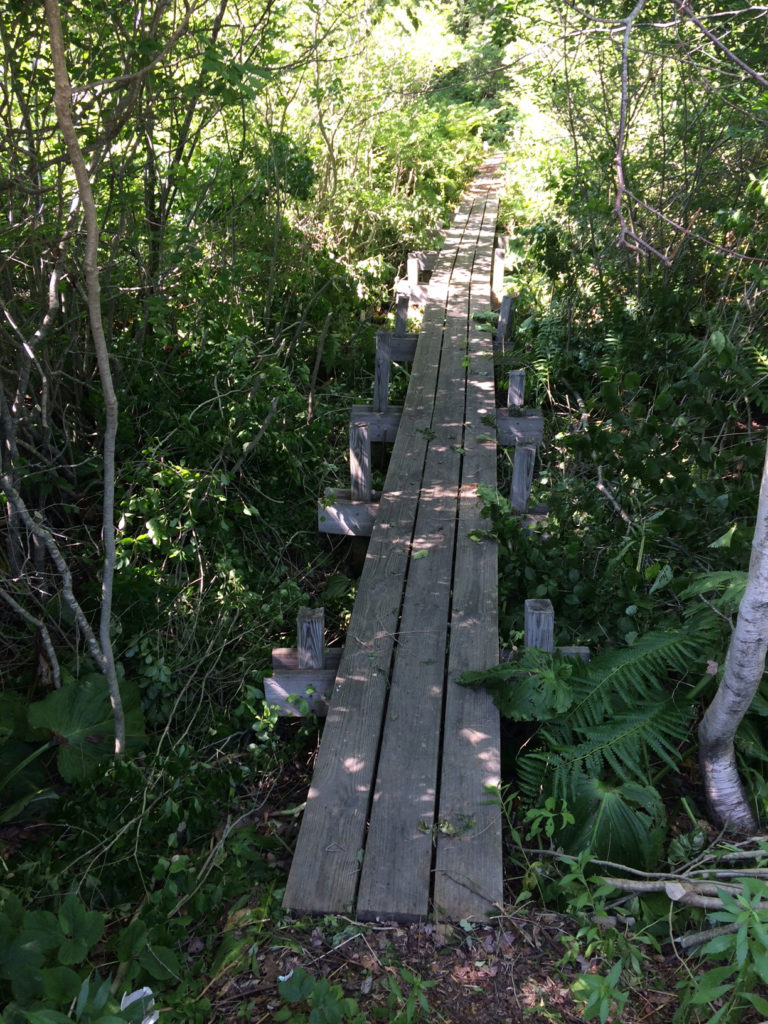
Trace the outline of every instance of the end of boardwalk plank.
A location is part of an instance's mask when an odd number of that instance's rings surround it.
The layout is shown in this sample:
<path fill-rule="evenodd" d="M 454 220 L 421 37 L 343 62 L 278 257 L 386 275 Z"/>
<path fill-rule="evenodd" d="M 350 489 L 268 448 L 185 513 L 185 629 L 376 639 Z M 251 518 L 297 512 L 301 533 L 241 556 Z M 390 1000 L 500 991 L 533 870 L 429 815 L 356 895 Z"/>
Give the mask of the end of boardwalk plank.
<path fill-rule="evenodd" d="M 273 676 L 265 678 L 264 683 L 265 702 L 270 706 L 277 706 L 281 716 L 302 717 L 310 713 L 323 717 L 327 714 L 329 697 L 336 675 L 336 669 L 312 669 L 281 672 L 274 672 Z"/>
<path fill-rule="evenodd" d="M 539 445 L 543 437 L 543 417 L 541 413 L 535 410 L 527 410 L 496 408 L 498 443 L 503 446 L 513 446 L 527 444 Z"/>
<path fill-rule="evenodd" d="M 335 490 L 326 493 L 326 502 L 318 504 L 318 531 L 330 534 L 346 536 L 371 537 L 378 510 L 378 495 L 374 492 L 371 501 L 359 501 L 353 499 L 349 490 Z"/>

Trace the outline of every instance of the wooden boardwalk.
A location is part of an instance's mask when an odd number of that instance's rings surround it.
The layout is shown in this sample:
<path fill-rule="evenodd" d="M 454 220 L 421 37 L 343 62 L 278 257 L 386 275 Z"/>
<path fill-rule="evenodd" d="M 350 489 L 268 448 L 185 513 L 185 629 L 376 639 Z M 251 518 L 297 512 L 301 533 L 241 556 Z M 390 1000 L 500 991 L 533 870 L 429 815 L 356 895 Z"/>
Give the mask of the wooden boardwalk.
<path fill-rule="evenodd" d="M 473 315 L 489 312 L 498 200 L 495 179 L 479 177 L 459 208 L 433 271 L 403 412 L 376 517 L 330 705 L 283 904 L 301 913 L 345 913 L 363 920 L 478 919 L 502 905 L 501 811 L 484 790 L 499 782 L 499 715 L 485 692 L 454 685 L 465 670 L 485 668 L 498 662 L 497 555 L 493 541 L 472 539 L 473 531 L 487 527 L 479 512 L 477 484 L 497 484 L 493 339 Z"/>

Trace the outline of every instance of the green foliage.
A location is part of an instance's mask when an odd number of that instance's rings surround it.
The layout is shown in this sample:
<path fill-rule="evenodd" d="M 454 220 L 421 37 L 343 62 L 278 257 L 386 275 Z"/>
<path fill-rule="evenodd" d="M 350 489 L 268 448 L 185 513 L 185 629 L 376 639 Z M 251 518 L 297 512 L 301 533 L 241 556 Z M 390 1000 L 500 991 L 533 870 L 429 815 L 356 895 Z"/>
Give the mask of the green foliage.
<path fill-rule="evenodd" d="M 588 849 L 600 858 L 648 868 L 655 864 L 661 852 L 666 826 L 665 808 L 650 780 L 660 768 L 676 769 L 691 729 L 691 701 L 669 691 L 670 676 L 683 681 L 698 658 L 712 625 L 695 632 L 649 633 L 629 648 L 603 652 L 589 663 L 526 650 L 518 663 L 508 662 L 486 672 L 467 673 L 459 682 L 488 687 L 502 713 L 516 721 L 541 723 L 516 760 L 516 773 L 521 792 L 537 802 L 527 820 L 547 815 L 546 835 L 571 852 Z M 563 801 L 568 817 L 555 824 L 558 799 Z"/>
<path fill-rule="evenodd" d="M 572 785 L 573 794 L 569 806 L 574 822 L 565 826 L 558 834 L 558 841 L 569 853 L 588 849 L 598 858 L 624 865 L 652 868 L 660 860 L 666 831 L 667 816 L 661 797 L 652 786 L 635 783 L 612 784 L 595 777 L 576 775 Z"/>
<path fill-rule="evenodd" d="M 283 1000 L 289 1005 L 276 1012 L 274 1019 L 289 1024 L 348 1024 L 362 1024 L 366 1016 L 361 1012 L 355 999 L 344 996 L 340 985 L 330 983 L 326 978 L 316 978 L 308 974 L 300 967 L 296 967 L 287 979 L 278 983 L 278 989 Z M 310 1013 L 291 1008 L 305 1003 Z"/>
<path fill-rule="evenodd" d="M 489 670 L 465 672 L 458 681 L 463 686 L 481 686 L 489 692 L 502 715 L 517 721 L 549 721 L 566 713 L 574 701 L 574 692 L 570 682 L 574 667 L 572 660 L 550 655 L 545 652 L 534 649 L 525 649 L 518 660 L 503 663 Z"/>
<path fill-rule="evenodd" d="M 768 1000 L 760 994 L 768 983 L 768 930 L 765 923 L 768 887 L 763 879 L 744 877 L 738 879 L 738 888 L 729 890 L 718 889 L 717 894 L 723 905 L 723 909 L 714 911 L 708 916 L 716 925 L 713 937 L 701 947 L 702 968 L 707 960 L 724 961 L 721 966 L 696 971 L 692 977 L 681 982 L 682 1008 L 675 1020 L 705 1020 L 716 1023 L 741 1021 L 751 1007 L 764 1017 L 768 1012 Z"/>
<path fill-rule="evenodd" d="M 80 996 L 87 981 L 87 959 L 101 939 L 105 924 L 104 914 L 86 909 L 77 897 L 70 893 L 62 901 L 57 912 L 25 909 L 17 896 L 6 890 L 3 894 L 0 916 L 0 1000 L 19 1009 L 41 1006 L 64 1009 Z M 92 1009 L 103 1009 L 105 1001 Z"/>
<path fill-rule="evenodd" d="M 386 1005 L 373 1007 L 370 1017 L 361 1009 L 356 999 L 344 996 L 342 985 L 331 983 L 325 978 L 316 978 L 300 967 L 295 967 L 288 977 L 278 982 L 278 990 L 286 1005 L 274 1015 L 274 1019 L 289 1024 L 361 1024 L 368 1019 L 383 1019 L 389 1024 L 416 1024 L 429 1018 L 428 990 L 437 982 L 427 982 L 405 967 L 401 967 L 398 973 L 389 972 L 385 979 Z"/>
<path fill-rule="evenodd" d="M 28 719 L 31 727 L 52 735 L 57 748 L 57 767 L 62 777 L 68 782 L 91 780 L 105 762 L 114 755 L 113 716 L 108 692 L 103 676 L 92 672 L 76 680 L 72 680 L 28 708 Z M 126 722 L 126 738 L 129 751 L 136 751 L 144 739 L 144 723 L 137 688 L 123 679 L 120 686 Z"/>
<path fill-rule="evenodd" d="M 585 1004 L 582 1011 L 586 1020 L 597 1018 L 604 1024 L 621 1014 L 630 993 L 619 989 L 623 965 L 620 959 L 612 967 L 608 974 L 604 976 L 597 974 L 580 974 L 570 987 L 575 999 Z"/>
<path fill-rule="evenodd" d="M 388 974 L 386 979 L 387 993 L 387 1005 L 385 1009 L 375 1011 L 375 1015 L 392 1024 L 417 1024 L 421 1021 L 429 1020 L 430 1009 L 427 994 L 429 989 L 437 985 L 436 981 L 426 982 L 418 975 L 403 966 L 399 970 L 400 982 L 394 973 Z"/>

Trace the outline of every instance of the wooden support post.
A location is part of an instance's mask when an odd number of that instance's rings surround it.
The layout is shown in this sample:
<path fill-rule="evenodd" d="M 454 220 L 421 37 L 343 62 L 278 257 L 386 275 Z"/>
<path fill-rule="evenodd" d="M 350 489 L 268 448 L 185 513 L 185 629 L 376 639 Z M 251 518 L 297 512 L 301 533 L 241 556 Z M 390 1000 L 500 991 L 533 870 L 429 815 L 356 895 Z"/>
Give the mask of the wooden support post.
<path fill-rule="evenodd" d="M 324 608 L 302 608 L 297 615 L 297 649 L 277 649 L 272 651 L 273 675 L 264 679 L 264 692 L 267 703 L 278 707 L 280 715 L 302 716 L 306 711 L 325 716 L 339 661 L 339 651 L 325 652 L 323 644 L 324 636 Z"/>
<path fill-rule="evenodd" d="M 524 642 L 526 647 L 531 647 L 553 653 L 554 649 L 554 610 L 550 599 L 527 599 L 524 604 Z"/>
<path fill-rule="evenodd" d="M 391 364 L 391 335 L 386 332 L 377 332 L 376 340 L 375 370 L 373 400 L 373 410 L 379 412 L 385 410 L 388 404 L 388 393 Z"/>
<path fill-rule="evenodd" d="M 375 412 L 384 412 L 388 406 L 388 394 L 391 366 L 391 362 L 413 361 L 418 338 L 416 334 L 397 335 L 390 332 L 378 331 L 375 338 L 376 350 L 373 401 L 372 405 Z"/>
<path fill-rule="evenodd" d="M 407 260 L 407 279 L 409 288 L 413 292 L 417 290 L 419 283 L 419 261 L 416 253 L 409 253 Z"/>
<path fill-rule="evenodd" d="M 502 299 L 499 314 L 499 318 L 494 340 L 494 351 L 501 356 L 505 355 L 511 329 L 514 312 L 514 298 L 510 295 L 505 295 Z"/>
<path fill-rule="evenodd" d="M 506 248 L 495 248 L 494 255 L 492 277 L 491 300 L 491 309 L 499 309 L 502 301 L 505 265 L 506 253 Z"/>
<path fill-rule="evenodd" d="M 400 337 L 406 335 L 409 302 L 406 294 L 400 294 L 397 299 L 396 310 L 395 327 L 394 332 L 395 336 Z"/>
<path fill-rule="evenodd" d="M 323 668 L 324 624 L 324 608 L 314 608 L 302 607 L 297 615 L 298 665 L 300 670 L 306 669 Z"/>
<path fill-rule="evenodd" d="M 510 370 L 509 377 L 507 404 L 509 408 L 521 409 L 524 405 L 524 401 L 526 374 L 524 369 Z"/>
<path fill-rule="evenodd" d="M 350 478 L 351 478 L 350 491 L 352 500 L 358 500 L 367 502 L 371 501 L 372 487 L 371 454 L 371 437 L 368 425 L 359 422 L 350 424 L 349 438 Z"/>
<path fill-rule="evenodd" d="M 522 513 L 526 511 L 531 490 L 536 451 L 536 447 L 531 444 L 518 444 L 515 449 L 512 481 L 510 491 L 510 502 L 514 511 Z"/>

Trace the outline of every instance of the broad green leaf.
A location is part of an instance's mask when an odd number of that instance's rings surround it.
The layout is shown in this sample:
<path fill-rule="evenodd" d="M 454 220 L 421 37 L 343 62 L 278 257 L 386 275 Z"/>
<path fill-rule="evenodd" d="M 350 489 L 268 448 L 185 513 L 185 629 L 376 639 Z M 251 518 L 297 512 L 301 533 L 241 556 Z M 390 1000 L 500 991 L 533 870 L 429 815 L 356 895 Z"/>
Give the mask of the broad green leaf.
<path fill-rule="evenodd" d="M 146 949 L 147 943 L 147 926 L 142 920 L 137 918 L 121 931 L 117 943 L 117 954 L 120 961 L 125 962 L 138 955 Z"/>
<path fill-rule="evenodd" d="M 65 939 L 59 948 L 58 957 L 61 964 L 70 965 L 81 963 L 87 957 L 88 953 L 98 942 L 102 936 L 104 925 L 104 916 L 97 911 L 87 910 L 76 896 L 70 892 L 65 899 L 59 911 L 58 920 Z"/>
<path fill-rule="evenodd" d="M 100 764 L 114 755 L 114 721 L 106 682 L 102 676 L 92 673 L 49 694 L 45 699 L 30 706 L 28 715 L 31 726 L 50 730 L 58 744 L 57 764 L 62 777 L 69 782 L 87 780 L 97 774 Z M 143 718 L 138 688 L 124 680 L 120 685 L 126 722 L 127 748 L 138 749 L 144 736 Z"/>
<path fill-rule="evenodd" d="M 81 986 L 80 978 L 77 973 L 67 966 L 54 966 L 42 969 L 42 977 L 45 997 L 53 1003 L 60 1005 L 67 1005 L 78 996 Z"/>
<path fill-rule="evenodd" d="M 576 852 L 589 848 L 596 857 L 636 867 L 647 867 L 655 863 L 664 838 L 665 816 L 663 804 L 655 789 L 631 783 L 612 785 L 599 779 L 578 775 L 574 780 L 572 796 L 567 803 L 577 823 L 559 832 L 558 840 L 568 852 Z"/>
<path fill-rule="evenodd" d="M 707 546 L 710 548 L 729 548 L 732 540 L 737 528 L 737 524 L 735 522 L 728 530 L 714 541 Z"/>
<path fill-rule="evenodd" d="M 744 993 L 745 996 L 760 1014 L 768 1020 L 768 1000 L 762 996 L 754 993 Z"/>
<path fill-rule="evenodd" d="M 139 962 L 151 977 L 157 980 L 165 980 L 178 977 L 180 970 L 179 962 L 175 953 L 169 948 L 161 946 L 152 946 L 139 955 Z"/>
<path fill-rule="evenodd" d="M 649 591 L 650 595 L 666 586 L 673 580 L 673 570 L 669 564 L 665 564 L 660 570 Z"/>

